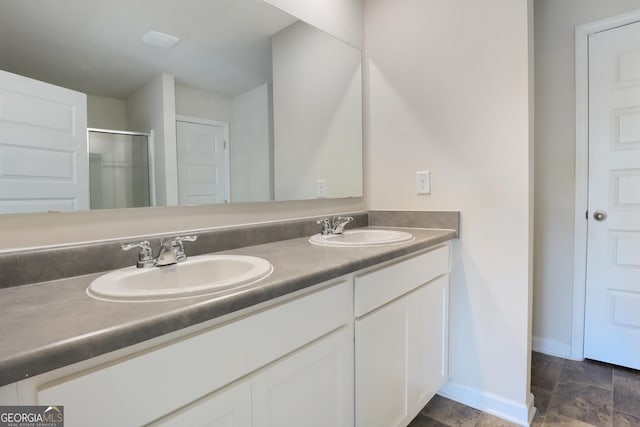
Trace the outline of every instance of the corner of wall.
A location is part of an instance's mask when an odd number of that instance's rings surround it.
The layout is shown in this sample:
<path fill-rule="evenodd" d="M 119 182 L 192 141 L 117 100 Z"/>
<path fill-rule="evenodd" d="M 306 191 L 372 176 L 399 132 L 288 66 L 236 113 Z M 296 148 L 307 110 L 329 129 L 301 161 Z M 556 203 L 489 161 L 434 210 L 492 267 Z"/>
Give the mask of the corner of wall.
<path fill-rule="evenodd" d="M 529 392 L 526 404 L 506 399 L 500 396 L 450 381 L 448 381 L 438 393 L 442 396 L 471 407 L 511 422 L 524 426 L 528 426 L 535 413 L 535 408 L 533 404 L 532 396 Z"/>

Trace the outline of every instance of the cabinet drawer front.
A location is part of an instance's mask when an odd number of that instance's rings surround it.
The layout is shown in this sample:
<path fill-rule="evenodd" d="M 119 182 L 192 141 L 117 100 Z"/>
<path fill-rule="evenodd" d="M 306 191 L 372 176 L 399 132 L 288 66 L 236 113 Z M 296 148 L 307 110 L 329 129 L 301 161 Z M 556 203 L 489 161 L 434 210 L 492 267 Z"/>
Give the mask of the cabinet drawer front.
<path fill-rule="evenodd" d="M 447 245 L 423 254 L 368 273 L 355 278 L 355 301 L 354 308 L 355 316 L 359 317 L 416 288 L 449 271 L 449 246 Z"/>
<path fill-rule="evenodd" d="M 126 424 L 139 425 L 155 419 L 197 399 L 289 353 L 351 321 L 352 317 L 352 290 L 349 282 L 344 281 L 331 287 L 239 320 L 111 365 L 41 387 L 37 394 L 38 404 L 65 405 L 65 426 L 101 425 L 108 426 L 121 425 L 122 419 L 119 411 L 104 408 L 128 408 Z"/>

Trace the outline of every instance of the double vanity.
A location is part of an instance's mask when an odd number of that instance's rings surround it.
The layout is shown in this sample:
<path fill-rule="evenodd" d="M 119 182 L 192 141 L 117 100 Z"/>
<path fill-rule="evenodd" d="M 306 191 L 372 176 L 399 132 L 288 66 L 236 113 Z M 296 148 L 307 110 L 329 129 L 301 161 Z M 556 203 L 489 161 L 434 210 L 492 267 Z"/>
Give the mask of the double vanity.
<path fill-rule="evenodd" d="M 145 268 L 132 267 L 2 289 L 0 303 L 6 320 L 0 327 L 0 404 L 64 405 L 66 426 L 101 425 L 318 426 L 406 426 L 446 381 L 448 369 L 448 313 L 451 240 L 457 237 L 457 229 L 421 228 L 357 227 L 339 232 L 289 238 L 207 254 L 197 254 L 198 240 L 188 245 L 197 253 L 174 265 Z"/>

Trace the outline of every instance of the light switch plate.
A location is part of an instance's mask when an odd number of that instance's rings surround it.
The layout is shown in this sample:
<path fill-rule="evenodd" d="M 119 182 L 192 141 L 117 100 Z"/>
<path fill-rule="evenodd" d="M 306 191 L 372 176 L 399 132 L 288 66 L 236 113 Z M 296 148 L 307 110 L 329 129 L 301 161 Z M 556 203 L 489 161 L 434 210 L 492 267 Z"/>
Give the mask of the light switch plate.
<path fill-rule="evenodd" d="M 317 197 L 320 198 L 326 198 L 327 196 L 327 183 L 325 179 L 319 179 L 316 181 L 316 185 Z"/>
<path fill-rule="evenodd" d="M 416 194 L 430 194 L 430 171 L 416 171 Z"/>

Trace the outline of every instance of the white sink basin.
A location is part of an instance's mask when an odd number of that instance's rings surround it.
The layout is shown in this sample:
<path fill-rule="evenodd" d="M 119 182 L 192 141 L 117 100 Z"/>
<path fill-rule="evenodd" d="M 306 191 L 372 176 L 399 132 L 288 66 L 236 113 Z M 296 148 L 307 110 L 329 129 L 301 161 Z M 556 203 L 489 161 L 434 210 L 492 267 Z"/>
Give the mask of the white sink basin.
<path fill-rule="evenodd" d="M 142 268 L 130 267 L 110 272 L 95 279 L 87 289 L 87 293 L 92 297 L 103 300 L 132 302 L 143 301 L 162 301 L 186 298 L 203 295 L 228 293 L 254 284 L 272 273 L 273 267 L 269 262 L 261 258 L 237 255 L 224 255 L 207 255 L 190 257 L 187 261 L 173 265 L 164 267 Z"/>
<path fill-rule="evenodd" d="M 320 234 L 313 235 L 309 240 L 312 244 L 337 247 L 360 247 L 383 246 L 404 243 L 414 240 L 416 238 L 411 234 L 403 231 L 380 229 L 353 229 L 344 231 L 342 234 L 330 235 L 325 236 Z"/>

